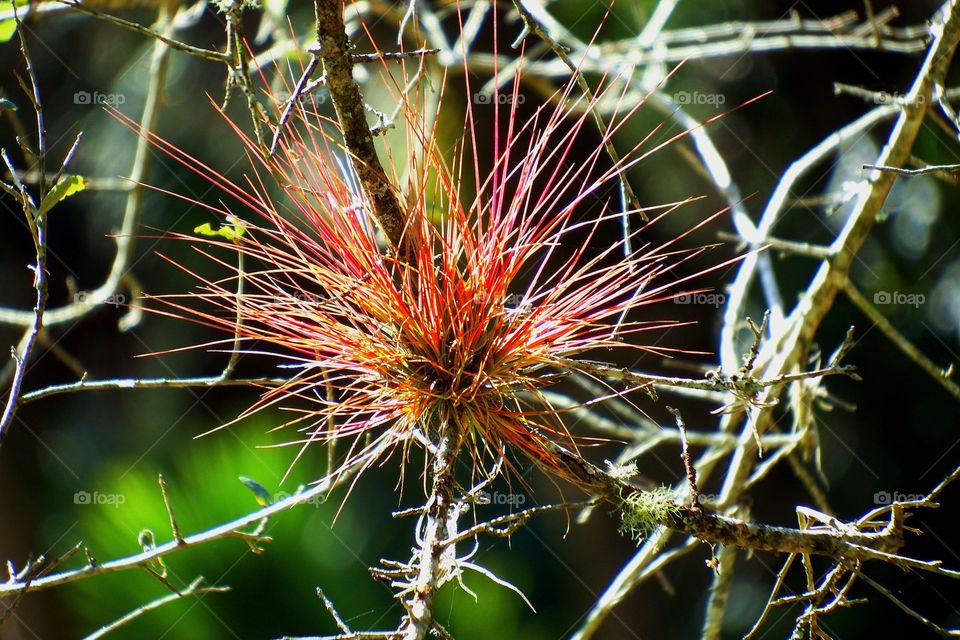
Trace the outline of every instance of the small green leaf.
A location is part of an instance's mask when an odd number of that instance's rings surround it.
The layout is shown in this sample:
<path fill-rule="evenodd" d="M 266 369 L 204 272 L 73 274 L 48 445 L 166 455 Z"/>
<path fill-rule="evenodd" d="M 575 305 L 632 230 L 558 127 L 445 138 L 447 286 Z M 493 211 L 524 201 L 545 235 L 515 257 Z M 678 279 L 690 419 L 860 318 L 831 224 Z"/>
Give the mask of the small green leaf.
<path fill-rule="evenodd" d="M 48 192 L 41 202 L 38 211 L 38 216 L 46 213 L 61 201 L 85 188 L 85 182 L 82 176 L 75 175 L 63 178 Z"/>
<path fill-rule="evenodd" d="M 240 483 L 242 483 L 252 491 L 256 500 L 260 506 L 267 506 L 273 502 L 271 494 L 267 490 L 266 488 L 251 478 L 244 476 L 239 476 Z"/>
<path fill-rule="evenodd" d="M 227 224 L 223 225 L 216 229 L 209 223 L 205 223 L 195 227 L 194 233 L 208 237 L 221 237 L 230 241 L 234 241 L 244 235 L 246 228 L 244 224 L 238 219 L 228 215 Z"/>

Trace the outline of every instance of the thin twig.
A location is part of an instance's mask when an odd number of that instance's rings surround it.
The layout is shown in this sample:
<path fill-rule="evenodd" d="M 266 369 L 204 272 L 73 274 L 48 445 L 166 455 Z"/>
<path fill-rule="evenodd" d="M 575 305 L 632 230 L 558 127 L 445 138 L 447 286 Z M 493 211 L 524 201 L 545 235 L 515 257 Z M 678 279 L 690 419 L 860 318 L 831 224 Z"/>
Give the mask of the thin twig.
<path fill-rule="evenodd" d="M 275 154 L 277 146 L 283 131 L 293 112 L 302 96 L 307 95 L 306 87 L 309 81 L 320 62 L 318 50 L 314 49 L 310 51 L 312 55 L 295 87 L 293 94 L 286 100 L 286 104 L 276 127 L 269 151 L 270 156 Z"/>
<path fill-rule="evenodd" d="M 166 481 L 162 473 L 158 475 L 158 479 L 164 504 L 168 515 L 174 540 L 179 544 L 184 544 L 185 542 L 180 529 L 179 524 L 176 518 L 170 498 Z"/>
<path fill-rule="evenodd" d="M 683 419 L 679 410 L 671 407 L 666 407 L 669 412 L 674 415 L 681 440 L 681 456 L 689 486 L 691 505 L 693 509 L 698 511 L 702 510 L 700 502 L 700 493 L 697 484 L 697 480 L 696 471 L 691 459 L 686 437 L 686 429 Z"/>
<path fill-rule="evenodd" d="M 333 619 L 339 629 L 345 634 L 351 634 L 353 633 L 349 627 L 341 617 L 332 603 L 324 593 L 320 587 L 317 587 L 316 592 L 318 596 L 322 601 L 326 609 Z"/>
<path fill-rule="evenodd" d="M 960 387 L 946 373 L 945 369 L 937 366 L 910 341 L 893 326 L 890 322 L 857 288 L 850 279 L 846 277 L 842 284 L 844 291 L 853 303 L 908 357 L 929 375 L 955 398 L 960 400 Z"/>
<path fill-rule="evenodd" d="M 85 636 L 84 640 L 97 640 L 127 624 L 146 613 L 167 604 L 189 596 L 198 596 L 210 593 L 222 593 L 230 591 L 230 587 L 220 586 L 201 587 L 204 577 L 200 576 L 193 581 L 185 588 L 176 593 L 169 594 L 137 608 L 115 621 L 102 627 L 93 633 Z"/>
<path fill-rule="evenodd" d="M 47 271 L 46 267 L 48 212 L 43 208 L 48 191 L 42 177 L 45 173 L 46 151 L 46 133 L 39 87 L 34 66 L 19 17 L 15 17 L 22 53 L 30 81 L 31 98 L 36 115 L 38 129 L 37 166 L 41 179 L 39 183 L 39 204 L 35 205 L 24 187 L 20 183 L 22 210 L 30 229 L 35 250 L 35 262 L 32 267 L 35 298 L 32 323 L 27 331 L 20 351 L 12 349 L 12 356 L 15 362 L 15 369 L 6 404 L 0 422 L 0 446 L 2 446 L 13 420 L 27 367 L 42 327 L 47 298 Z M 66 163 L 72 154 L 68 154 Z"/>
<path fill-rule="evenodd" d="M 87 14 L 104 21 L 127 29 L 148 37 L 173 49 L 215 62 L 230 64 L 233 60 L 229 54 L 193 46 L 173 39 L 167 34 L 161 31 L 157 31 L 136 23 L 101 12 L 75 0 L 57 0 L 60 2 L 78 12 Z"/>
<path fill-rule="evenodd" d="M 913 177 L 935 173 L 950 173 L 954 174 L 960 172 L 960 164 L 938 165 L 933 165 L 916 169 L 907 169 L 898 167 L 884 166 L 880 166 L 868 164 L 864 164 L 861 168 L 865 169 L 890 172 L 900 175 Z"/>
<path fill-rule="evenodd" d="M 20 405 L 58 395 L 88 391 L 152 389 L 202 388 L 225 387 L 275 387 L 284 385 L 289 380 L 282 378 L 231 378 L 225 379 L 219 376 L 188 378 L 142 378 L 99 380 L 81 380 L 76 382 L 50 386 L 23 394 L 18 401 Z"/>
<path fill-rule="evenodd" d="M 396 52 L 383 52 L 364 54 L 352 54 L 351 58 L 354 64 L 366 64 L 375 63 L 383 61 L 400 61 L 412 58 L 420 58 L 437 54 L 442 50 L 439 48 L 423 48 L 415 50 Z"/>
<path fill-rule="evenodd" d="M 524 4 L 524 0 L 513 0 L 514 5 L 518 12 L 524 24 L 524 30 L 514 43 L 514 48 L 530 33 L 535 34 L 547 44 L 558 58 L 566 65 L 589 103 L 595 103 L 594 94 L 586 80 L 580 67 L 569 56 L 566 48 L 555 40 L 543 27 L 540 22 L 528 9 Z M 610 128 L 597 110 L 591 110 L 591 114 L 602 136 L 602 143 L 615 168 L 620 169 L 622 161 L 613 143 Z M 632 208 L 644 222 L 648 221 L 648 217 L 629 183 L 626 173 L 618 170 L 618 177 L 621 188 Z M 632 234 L 628 232 L 625 237 L 629 238 Z"/>
<path fill-rule="evenodd" d="M 334 489 L 348 482 L 352 477 L 380 454 L 390 443 L 384 442 L 376 448 L 357 458 L 336 474 L 324 478 L 315 485 L 246 515 L 201 532 L 183 537 L 182 542 L 174 540 L 150 548 L 140 553 L 102 563 L 90 564 L 81 568 L 64 571 L 28 581 L 20 578 L 0 583 L 0 597 L 16 594 L 21 591 L 30 592 L 70 583 L 100 575 L 145 567 L 158 560 L 186 549 L 203 545 L 213 541 L 228 538 L 238 538 L 250 545 L 271 540 L 261 533 L 262 526 L 269 517 L 324 496 Z M 241 531 L 250 525 L 259 525 L 253 532 Z"/>
<path fill-rule="evenodd" d="M 960 637 L 960 629 L 950 629 L 940 626 L 914 610 L 897 597 L 888 589 L 862 572 L 857 571 L 857 576 L 875 589 L 908 615 L 917 620 L 938 634 L 947 637 Z"/>
<path fill-rule="evenodd" d="M 152 153 L 149 139 L 145 132 L 155 130 L 160 110 L 160 100 L 166 80 L 167 65 L 170 49 L 162 37 L 154 45 L 149 70 L 147 92 L 140 124 L 142 135 L 138 140 L 129 177 L 132 186 L 128 193 L 120 230 L 115 236 L 116 244 L 116 253 L 105 281 L 99 287 L 65 306 L 45 310 L 43 323 L 46 328 L 70 322 L 84 316 L 117 293 L 133 260 L 136 233 L 138 225 L 147 170 Z M 33 312 L 0 308 L 0 323 L 27 327 L 33 323 Z M 168 35 L 174 32 L 174 17 L 169 14 L 166 5 L 162 5 L 158 22 L 160 33 Z M 65 3 L 82 11 L 86 9 L 70 0 Z"/>

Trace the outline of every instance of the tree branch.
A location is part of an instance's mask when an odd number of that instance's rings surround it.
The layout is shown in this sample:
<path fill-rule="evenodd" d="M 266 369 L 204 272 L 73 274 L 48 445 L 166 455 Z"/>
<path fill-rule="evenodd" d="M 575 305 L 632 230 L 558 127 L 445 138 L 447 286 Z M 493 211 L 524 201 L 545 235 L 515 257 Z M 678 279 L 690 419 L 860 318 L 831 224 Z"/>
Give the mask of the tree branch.
<path fill-rule="evenodd" d="M 228 538 L 239 538 L 252 546 L 260 542 L 266 542 L 271 539 L 263 535 L 260 529 L 268 518 L 299 505 L 321 497 L 345 483 L 377 457 L 389 443 L 384 443 L 352 461 L 350 465 L 333 475 L 325 478 L 313 486 L 295 493 L 291 496 L 233 520 L 202 532 L 172 540 L 166 543 L 154 546 L 140 553 L 99 564 L 89 563 L 84 567 L 42 576 L 33 580 L 14 577 L 5 582 L 0 582 L 0 597 L 31 592 L 70 583 L 100 575 L 149 566 L 157 560 L 189 548 L 193 548 L 218 540 Z M 253 532 L 240 531 L 245 527 L 259 525 Z"/>
<path fill-rule="evenodd" d="M 432 468 L 432 489 L 426 507 L 425 522 L 418 554 L 419 571 L 414 583 L 411 597 L 403 603 L 408 613 L 406 624 L 402 626 L 400 636 L 405 640 L 423 640 L 434 625 L 433 606 L 435 594 L 446 578 L 450 567 L 445 557 L 453 546 L 448 542 L 455 534 L 455 520 L 458 515 L 454 502 L 455 474 L 461 437 L 457 430 L 455 421 L 445 417 L 441 423 Z"/>
<path fill-rule="evenodd" d="M 378 158 L 370 128 L 367 124 L 363 98 L 353 76 L 352 46 L 346 33 L 343 15 L 344 10 L 342 0 L 314 0 L 317 23 L 318 55 L 323 62 L 326 85 L 332 99 L 346 147 L 350 153 L 360 182 L 371 204 L 374 216 L 390 245 L 400 256 L 404 256 L 403 239 L 405 224 L 405 216 L 395 190 Z"/>

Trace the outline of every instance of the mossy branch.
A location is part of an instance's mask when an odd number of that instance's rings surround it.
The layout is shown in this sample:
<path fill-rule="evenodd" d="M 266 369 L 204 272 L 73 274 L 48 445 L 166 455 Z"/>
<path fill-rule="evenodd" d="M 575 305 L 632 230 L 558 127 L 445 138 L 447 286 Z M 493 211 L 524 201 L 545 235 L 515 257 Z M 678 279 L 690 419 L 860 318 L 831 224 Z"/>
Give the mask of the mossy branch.
<path fill-rule="evenodd" d="M 745 549 L 788 554 L 826 556 L 844 563 L 878 559 L 902 567 L 916 567 L 952 577 L 960 577 L 960 572 L 943 569 L 936 563 L 930 563 L 896 555 L 903 545 L 904 519 L 907 509 L 919 506 L 935 506 L 932 499 L 915 503 L 890 505 L 890 522 L 874 531 L 864 531 L 858 524 L 845 524 L 838 521 L 830 528 L 804 529 L 759 524 L 708 512 L 699 505 L 689 506 L 679 503 L 665 490 L 643 490 L 599 468 L 575 453 L 557 444 L 550 444 L 554 454 L 560 459 L 571 476 L 576 478 L 582 489 L 610 503 L 621 512 L 623 531 L 637 538 L 661 526 L 712 544 L 730 545 Z"/>

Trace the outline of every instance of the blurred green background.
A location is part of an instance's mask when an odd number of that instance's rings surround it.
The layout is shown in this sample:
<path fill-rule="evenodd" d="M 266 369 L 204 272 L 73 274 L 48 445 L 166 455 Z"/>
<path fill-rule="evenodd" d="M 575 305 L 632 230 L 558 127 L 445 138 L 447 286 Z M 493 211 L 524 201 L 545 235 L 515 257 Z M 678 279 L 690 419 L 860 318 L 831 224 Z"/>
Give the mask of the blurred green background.
<path fill-rule="evenodd" d="M 156 476 L 164 473 L 184 532 L 199 531 L 256 509 L 255 496 L 236 479 L 248 475 L 272 492 L 291 491 L 323 474 L 324 452 L 311 452 L 280 485 L 295 450 L 267 447 L 289 437 L 269 430 L 284 419 L 273 409 L 201 439 L 196 436 L 233 419 L 258 398 L 254 389 L 101 391 L 63 396 L 22 407 L 0 455 L 0 556 L 22 567 L 30 553 L 56 557 L 82 539 L 100 561 L 138 552 L 140 531 L 149 527 L 161 542 L 171 538 Z M 314 592 L 320 586 L 354 629 L 392 628 L 401 614 L 389 588 L 372 580 L 367 570 L 382 558 L 404 559 L 412 543 L 412 520 L 391 518 L 391 511 L 423 500 L 414 457 L 401 495 L 396 460 L 368 472 L 348 496 L 341 489 L 325 504 L 306 505 L 271 519 L 266 532 L 275 539 L 257 556 L 241 541 L 228 539 L 168 558 L 169 580 L 180 587 L 199 575 L 233 590 L 166 605 L 113 634 L 114 638 L 262 638 L 333 633 L 337 630 Z M 829 391 L 857 409 L 823 414 L 823 463 L 831 502 L 840 518 L 852 518 L 873 506 L 876 492 L 924 493 L 957 464 L 960 412 L 947 393 L 907 360 L 847 301 L 840 297 L 817 337 L 829 353 L 853 323 L 862 337 L 849 357 L 865 381 L 830 380 Z M 855 97 L 833 95 L 833 81 L 898 93 L 907 90 L 921 56 L 839 49 L 722 57 L 683 66 L 670 90 L 722 94 L 725 110 L 769 90 L 773 95 L 725 117 L 710 129 L 756 219 L 788 163 L 868 107 Z M 442 591 L 439 617 L 458 638 L 562 638 L 575 628 L 636 546 L 617 533 L 617 521 L 600 509 L 582 526 L 559 514 L 537 518 L 508 541 L 482 539 L 474 560 L 520 588 L 538 611 L 533 615 L 518 596 L 475 573 L 464 580 L 479 600 L 451 584 Z M 121 112 L 139 118 L 151 45 L 143 37 L 82 15 L 56 14 L 30 21 L 26 29 L 43 94 L 52 159 L 61 158 L 81 129 L 85 135 L 73 166 L 82 175 L 110 178 L 128 175 L 136 138 L 96 105 L 77 103 L 77 91 L 122 96 Z M 960 328 L 960 228 L 956 189 L 926 179 L 900 183 L 853 272 L 863 292 L 924 293 L 923 305 L 883 307 L 893 323 L 937 363 L 956 361 Z M 200 327 L 150 314 L 130 332 L 117 331 L 124 309 L 105 305 L 83 320 L 52 329 L 26 379 L 26 390 L 77 379 L 79 369 L 92 378 L 216 375 L 227 356 L 198 350 L 139 357 L 220 337 Z M 78 638 L 168 591 L 143 572 L 123 572 L 29 595 L 0 631 L 0 640 Z M 223 98 L 223 66 L 173 52 L 158 133 L 215 168 L 238 178 L 246 165 L 238 141 L 210 103 Z M 108 272 L 126 194 L 87 191 L 58 206 L 50 223 L 50 305 L 60 306 L 77 290 L 94 289 Z M 705 547 L 630 594 L 602 628 L 601 638 L 697 638 L 710 579 Z M 196 207 L 150 191 L 145 200 L 133 274 L 147 293 L 189 291 L 196 283 L 158 257 L 157 251 L 212 276 L 218 272 L 183 243 L 156 241 L 157 230 L 189 231 L 213 217 Z M 630 176 L 642 203 L 656 203 L 702 194 L 708 197 L 685 208 L 647 238 L 661 242 L 725 205 L 712 188 L 681 159 L 684 141 L 641 164 Z M 828 16 L 864 7 L 860 0 L 793 2 L 750 0 L 681 1 L 669 28 L 700 26 L 726 21 Z M 4 196 L 0 227 L 0 306 L 30 309 L 30 242 L 18 205 Z M 780 559 L 762 554 L 748 561 L 742 555 L 724 632 L 740 639 L 762 609 Z M 826 618 L 834 638 L 924 637 L 925 630 L 890 605 L 873 603 Z M 878 570 L 897 593 L 943 624 L 960 624 L 957 586 L 913 574 Z M 952 491 L 939 512 L 925 512 L 913 523 L 930 532 L 909 546 L 915 554 L 960 564 L 955 542 L 960 492 Z M 794 505 L 809 502 L 787 468 L 781 468 L 751 493 L 753 515 L 767 522 L 795 524 Z M 666 304 L 651 315 L 698 322 L 665 335 L 666 346 L 713 352 L 717 348 L 718 309 Z M 798 192 L 812 198 L 834 192 L 884 138 L 884 127 L 811 174 Z M 834 225 L 824 206 L 796 204 L 778 228 L 779 237 L 826 243 Z M 157 155 L 146 182 L 217 204 L 218 192 L 183 168 Z M 602 3 L 558 0 L 549 9 L 580 38 L 589 38 L 603 15 Z M 34 126 L 13 74 L 22 66 L 16 39 L 1 45 L 0 85 L 30 132 Z M 599 39 L 635 35 L 654 2 L 621 0 Z M 930 163 L 958 163 L 957 143 L 938 128 L 925 126 L 914 152 Z M 806 286 L 816 265 L 806 258 L 774 256 L 787 302 Z M 177 35 L 191 44 L 223 47 L 223 18 L 209 8 L 197 24 Z M 675 482 L 682 473 L 675 451 L 657 450 L 658 457 L 641 460 L 641 472 L 658 481 Z M 900 2 L 896 25 L 920 24 L 934 13 L 936 1 Z M 557 489 L 537 474 L 529 474 L 524 507 L 557 499 Z M 644 109 L 617 142 L 625 148 L 660 122 L 663 116 Z M 689 424 L 715 425 L 706 405 L 678 402 Z M 289 17 L 298 33 L 308 32 L 312 6 L 294 1 Z M 452 75 L 447 86 L 453 122 L 459 123 L 461 77 Z M 251 359 L 240 363 L 241 374 L 277 375 L 271 364 Z M 690 242 L 712 242 L 732 225 L 726 216 Z M 18 163 L 11 120 L 2 121 L 0 140 Z M 764 638 L 787 637 L 792 615 L 770 624 Z M 156 12 L 148 7 L 114 13 L 149 24 Z M 729 269 L 712 274 L 704 284 L 721 290 L 733 274 Z M 628 364 L 678 374 L 656 357 Z M 637 399 L 656 420 L 670 421 L 663 406 Z M 714 104 L 691 105 L 690 112 L 703 119 L 719 111 Z M 236 95 L 228 114 L 244 125 L 243 105 Z M 4 344 L 17 344 L 20 331 L 0 326 Z M 764 313 L 759 297 L 749 309 L 755 319 Z M 257 14 L 250 11 L 248 32 L 255 33 Z M 384 31 L 381 46 L 389 49 L 393 35 Z M 895 3 L 874 1 L 877 12 Z M 501 27 L 512 38 L 519 26 Z"/>

